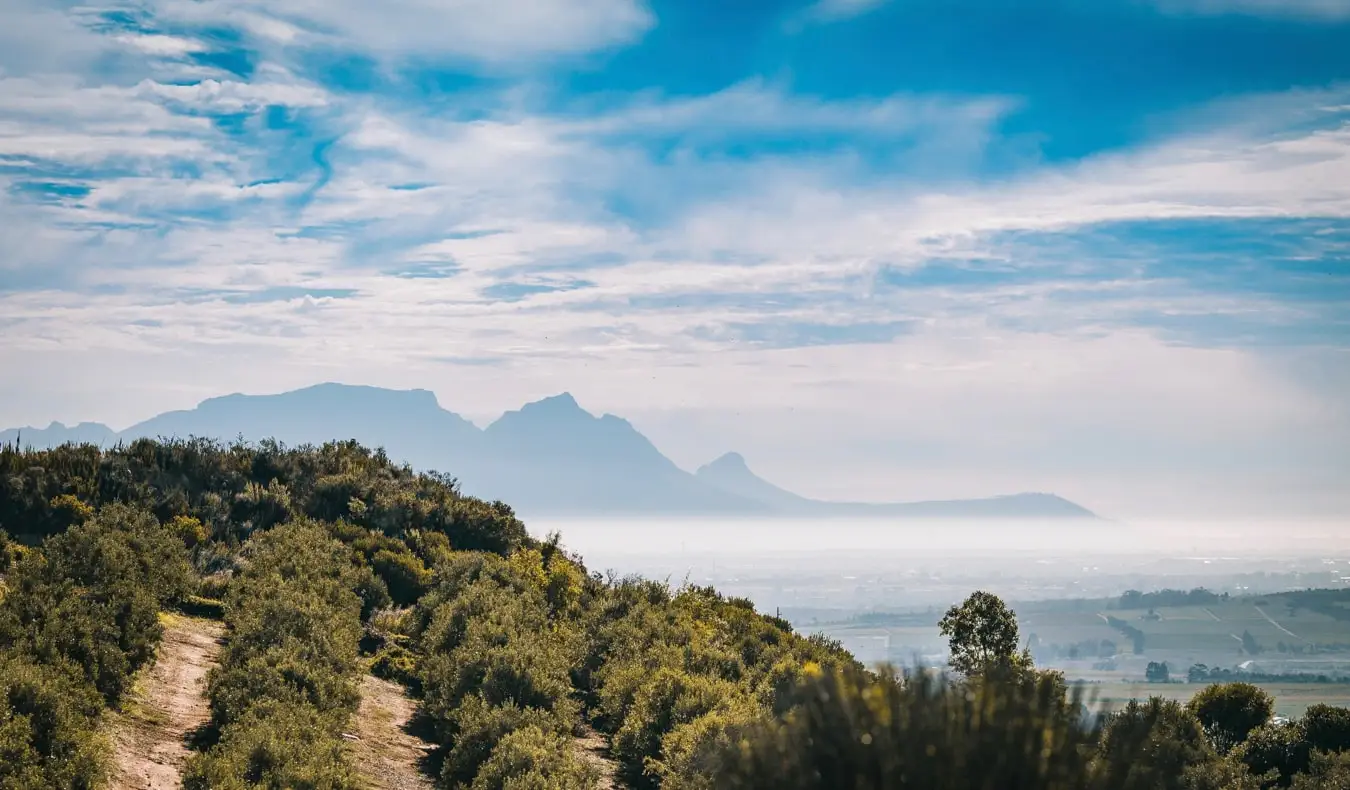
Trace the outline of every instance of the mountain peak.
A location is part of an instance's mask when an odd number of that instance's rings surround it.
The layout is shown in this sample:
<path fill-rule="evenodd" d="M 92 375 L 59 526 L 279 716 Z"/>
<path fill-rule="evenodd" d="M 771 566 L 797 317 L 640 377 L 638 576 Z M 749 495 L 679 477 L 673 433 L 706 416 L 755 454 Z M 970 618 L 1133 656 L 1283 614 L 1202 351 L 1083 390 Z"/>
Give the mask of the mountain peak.
<path fill-rule="evenodd" d="M 526 404 L 523 408 L 546 408 L 552 410 L 584 411 L 571 393 L 566 391 L 559 394 Z"/>
<path fill-rule="evenodd" d="M 699 468 L 698 473 L 726 471 L 725 472 L 737 471 L 750 472 L 749 467 L 745 458 L 740 453 L 732 451 L 725 454 Z"/>

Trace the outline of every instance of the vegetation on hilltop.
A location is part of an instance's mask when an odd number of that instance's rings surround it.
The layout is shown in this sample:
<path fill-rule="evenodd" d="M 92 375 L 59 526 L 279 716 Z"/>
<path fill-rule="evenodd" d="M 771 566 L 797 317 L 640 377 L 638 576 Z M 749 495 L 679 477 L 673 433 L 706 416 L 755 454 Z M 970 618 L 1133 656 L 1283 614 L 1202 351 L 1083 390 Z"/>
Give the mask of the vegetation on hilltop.
<path fill-rule="evenodd" d="M 602 733 L 627 787 L 690 790 L 721 788 L 1003 788 L 1035 790 L 1242 790 L 1350 786 L 1350 711 L 1320 705 L 1286 726 L 1271 722 L 1269 700 L 1243 684 L 1215 685 L 1188 707 L 1154 698 L 1099 717 L 1059 674 L 1034 668 L 1011 611 L 994 595 L 978 592 L 942 619 L 956 675 L 866 669 L 829 638 L 801 636 L 790 624 L 713 589 L 594 574 L 554 539 L 533 540 L 508 506 L 464 497 L 448 477 L 414 472 L 352 442 L 319 447 L 140 441 L 110 450 L 70 446 L 40 453 L 0 449 L 0 530 L 6 589 L 0 608 L 0 787 L 99 787 L 107 774 L 102 711 L 121 702 L 135 671 L 154 656 L 161 608 L 177 606 L 223 610 L 227 643 L 208 687 L 212 717 L 183 779 L 187 788 L 310 787 L 337 790 L 362 786 L 342 737 L 359 703 L 359 675 L 367 670 L 405 683 L 435 741 L 437 779 L 444 788 L 569 790 L 596 787 L 599 771 L 578 750 L 577 738 Z"/>

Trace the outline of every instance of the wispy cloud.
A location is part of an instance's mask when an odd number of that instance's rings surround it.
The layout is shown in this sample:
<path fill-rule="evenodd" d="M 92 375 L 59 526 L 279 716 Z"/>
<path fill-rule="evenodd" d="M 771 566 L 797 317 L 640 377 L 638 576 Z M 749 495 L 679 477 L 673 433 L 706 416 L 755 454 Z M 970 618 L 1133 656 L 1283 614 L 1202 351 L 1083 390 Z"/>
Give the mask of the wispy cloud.
<path fill-rule="evenodd" d="M 1161 9 L 1172 12 L 1211 14 L 1247 14 L 1265 16 L 1336 20 L 1350 19 L 1350 3 L 1345 0 L 1153 0 Z"/>
<path fill-rule="evenodd" d="M 1341 86 L 1263 93 L 1185 109 L 1145 142 L 1046 162 L 1016 129 L 1029 102 L 1014 91 L 804 91 L 789 77 L 742 76 L 711 89 L 621 89 L 575 93 L 541 78 L 524 64 L 637 42 L 657 22 L 642 5 L 614 0 L 537 6 L 453 4 L 443 7 L 220 3 L 161 1 L 133 18 L 55 15 L 39 8 L 0 11 L 0 21 L 70 32 L 68 64 L 11 49 L 0 57 L 0 299 L 7 369 L 63 364 L 40 398 L 0 390 L 0 414 L 43 408 L 81 372 L 147 383 L 112 407 L 117 414 L 176 405 L 219 389 L 275 389 L 320 378 L 364 378 L 390 384 L 477 383 L 447 402 L 475 414 L 562 387 L 590 393 L 611 411 L 836 409 L 859 414 L 878 403 L 902 404 L 872 425 L 839 428 L 855 450 L 879 434 L 940 446 L 983 431 L 963 447 L 1007 460 L 1018 445 L 1052 433 L 1065 454 L 1075 430 L 1121 444 L 1130 440 L 1092 423 L 1105 414 L 1164 445 L 1184 427 L 1191 451 L 1235 425 L 1252 425 L 1252 447 L 1281 431 L 1350 437 L 1350 411 L 1326 384 L 1270 370 L 1273 346 L 1333 361 L 1350 345 L 1350 285 L 1342 270 L 1350 243 L 1350 96 Z M 378 60 L 383 89 L 354 89 L 328 71 L 344 58 Z M 417 86 L 463 76 L 438 58 L 497 75 L 459 92 Z"/>

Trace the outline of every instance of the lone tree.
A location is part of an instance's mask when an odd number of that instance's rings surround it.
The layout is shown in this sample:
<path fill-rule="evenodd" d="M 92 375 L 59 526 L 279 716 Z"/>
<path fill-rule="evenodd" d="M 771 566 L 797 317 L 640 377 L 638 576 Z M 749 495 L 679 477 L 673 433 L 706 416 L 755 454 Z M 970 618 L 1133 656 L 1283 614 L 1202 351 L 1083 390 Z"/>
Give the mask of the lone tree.
<path fill-rule="evenodd" d="M 967 676 L 979 675 L 991 668 L 1017 668 L 1029 663 L 1028 656 L 1018 655 L 1019 632 L 1015 615 L 997 595 L 977 590 L 960 605 L 951 607 L 939 623 L 942 634 L 949 639 L 950 655 L 949 664 L 953 670 Z"/>
<path fill-rule="evenodd" d="M 1193 697 L 1186 707 L 1199 721 L 1216 750 L 1225 753 L 1242 743 L 1253 730 L 1270 720 L 1274 710 L 1274 701 L 1270 694 L 1250 683 L 1227 683 L 1208 686 Z"/>

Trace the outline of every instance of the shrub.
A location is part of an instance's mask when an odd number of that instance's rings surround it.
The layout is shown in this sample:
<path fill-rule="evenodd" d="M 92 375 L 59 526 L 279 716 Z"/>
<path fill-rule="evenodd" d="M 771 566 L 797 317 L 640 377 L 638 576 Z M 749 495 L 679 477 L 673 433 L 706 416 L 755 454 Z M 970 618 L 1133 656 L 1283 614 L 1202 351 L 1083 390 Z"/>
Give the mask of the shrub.
<path fill-rule="evenodd" d="M 964 686 L 921 672 L 898 678 L 885 669 L 878 678 L 852 668 L 819 675 L 805 683 L 791 712 L 776 722 L 752 729 L 741 744 L 729 745 L 719 758 L 726 767 L 718 781 L 718 788 L 814 789 L 913 788 L 927 790 L 968 790 L 972 788 L 1020 788 L 1028 790 L 1083 790 L 1092 786 L 1091 748 L 1097 734 L 1082 718 L 1076 700 L 1066 700 L 1050 680 L 1042 678 Z"/>
<path fill-rule="evenodd" d="M 544 731 L 534 725 L 513 731 L 502 738 L 493 750 L 491 756 L 481 767 L 471 785 L 471 790 L 591 790 L 597 786 L 600 774 L 593 766 L 583 762 L 574 755 L 569 740 L 554 733 Z"/>
<path fill-rule="evenodd" d="M 1100 751 L 1106 787 L 1124 790 L 1184 790 L 1187 786 L 1184 775 L 1188 767 L 1205 763 L 1212 759 L 1212 753 L 1200 723 L 1189 711 L 1178 703 L 1153 696 L 1145 702 L 1131 701 L 1122 710 L 1109 716 L 1104 729 Z"/>
<path fill-rule="evenodd" d="M 355 790 L 361 787 L 346 758 L 342 741 L 332 737 L 326 721 L 312 708 L 269 701 L 256 707 L 246 716 L 222 730 L 220 742 L 208 752 L 191 758 L 184 773 L 183 786 L 186 790 L 244 790 L 248 788 L 308 788 L 328 790 Z"/>
<path fill-rule="evenodd" d="M 448 739 L 451 745 L 442 767 L 442 779 L 449 786 L 467 785 L 473 782 L 483 764 L 488 760 L 499 743 L 509 734 L 527 727 L 550 733 L 566 732 L 572 723 L 568 717 L 536 708 L 525 708 L 514 704 L 492 705 L 480 696 L 466 698 L 448 719 Z"/>
<path fill-rule="evenodd" d="M 371 672 L 377 677 L 396 682 L 409 687 L 420 687 L 420 682 L 418 677 L 416 656 L 405 648 L 398 645 L 392 645 L 381 650 L 376 656 L 371 665 Z"/>
<path fill-rule="evenodd" d="M 1210 741 L 1221 752 L 1226 753 L 1243 741 L 1251 731 L 1270 720 L 1274 709 L 1274 700 L 1267 692 L 1249 683 L 1229 683 L 1208 686 L 1193 697 L 1186 707 L 1199 721 Z"/>
<path fill-rule="evenodd" d="M 660 779 L 662 790 L 714 790 L 718 778 L 726 769 L 725 755 L 736 749 L 741 738 L 764 719 L 763 709 L 746 701 L 741 703 L 721 706 L 716 710 L 675 727 L 662 739 L 660 759 L 649 766 Z"/>
<path fill-rule="evenodd" d="M 1310 749 L 1314 751 L 1339 752 L 1350 750 L 1350 709 L 1335 707 L 1323 704 L 1309 706 L 1301 722 L 1303 734 Z"/>
<path fill-rule="evenodd" d="M 0 654 L 0 788 L 75 788 L 81 790 L 98 787 L 106 774 L 106 746 L 95 730 L 102 701 L 94 690 L 59 671 L 33 663 L 23 657 Z"/>
<path fill-rule="evenodd" d="M 636 786 L 656 786 L 655 775 L 648 762 L 660 759 L 662 738 L 678 726 L 711 712 L 723 705 L 740 702 L 740 691 L 735 685 L 713 678 L 691 675 L 680 670 L 661 669 L 637 690 L 630 709 L 614 739 L 614 754 L 624 772 Z"/>
<path fill-rule="evenodd" d="M 410 553 L 397 553 L 386 549 L 376 552 L 371 561 L 371 567 L 379 578 L 383 580 L 394 603 L 404 606 L 414 603 L 425 591 L 431 581 L 431 574 L 417 557 Z"/>
<path fill-rule="evenodd" d="M 1271 772 L 1275 772 L 1275 781 L 1262 783 L 1269 787 L 1273 782 L 1287 787 L 1294 775 L 1307 770 L 1311 757 L 1307 744 L 1303 736 L 1303 728 L 1301 723 L 1284 725 L 1266 724 L 1252 731 L 1243 743 L 1232 752 L 1234 758 L 1246 766 L 1251 774 L 1262 777 Z"/>

